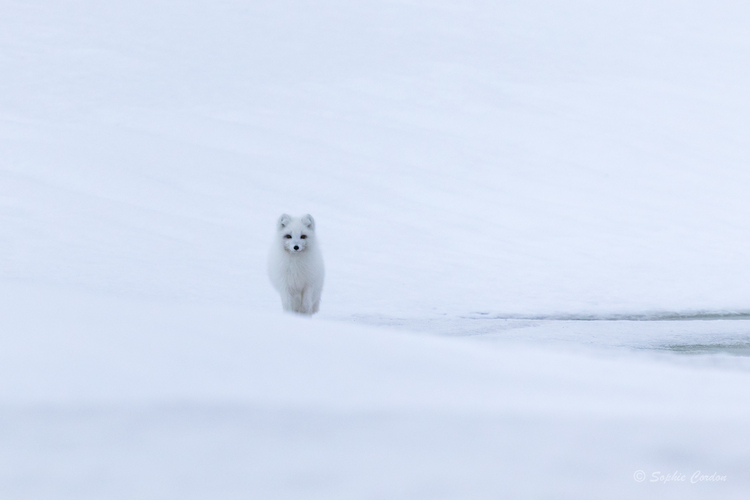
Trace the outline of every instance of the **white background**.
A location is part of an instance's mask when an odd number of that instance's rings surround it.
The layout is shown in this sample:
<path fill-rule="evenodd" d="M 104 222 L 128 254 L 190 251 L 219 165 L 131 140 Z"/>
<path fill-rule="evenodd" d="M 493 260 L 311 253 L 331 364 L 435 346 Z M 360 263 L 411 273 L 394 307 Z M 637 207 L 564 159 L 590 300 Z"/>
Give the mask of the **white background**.
<path fill-rule="evenodd" d="M 136 1 L 8 1 L 0 9 L 0 493 L 7 498 L 663 498 L 741 498 L 748 490 L 748 359 L 729 354 L 747 352 L 750 285 L 750 147 L 750 9 L 737 2 L 511 2 L 375 1 L 344 2 Z M 311 320 L 285 317 L 265 275 L 265 261 L 276 218 L 283 212 L 314 214 L 328 272 L 320 314 Z M 653 471 L 688 474 L 683 484 L 648 484 Z M 722 484 L 688 484 L 695 470 L 728 476 Z M 636 469 L 647 472 L 644 484 L 632 480 Z"/>

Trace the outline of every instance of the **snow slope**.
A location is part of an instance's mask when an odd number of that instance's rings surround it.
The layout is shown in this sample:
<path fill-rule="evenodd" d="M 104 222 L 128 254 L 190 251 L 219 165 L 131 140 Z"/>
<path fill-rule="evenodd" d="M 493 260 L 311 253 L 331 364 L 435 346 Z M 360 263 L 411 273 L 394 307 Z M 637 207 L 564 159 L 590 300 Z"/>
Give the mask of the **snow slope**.
<path fill-rule="evenodd" d="M 73 295 L 63 298 L 46 295 L 43 318 L 6 313 L 16 335 L 4 335 L 0 363 L 0 398 L 3 402 L 0 430 L 0 483 L 9 498 L 563 498 L 743 498 L 750 482 L 746 471 L 750 406 L 743 394 L 750 380 L 750 371 L 670 363 L 648 355 L 540 346 L 528 343 L 492 344 L 270 314 L 248 313 L 223 307 L 163 306 Z M 723 483 L 689 482 L 696 471 L 725 476 Z M 688 475 L 685 482 L 651 483 L 653 473 Z M 632 479 L 638 470 L 649 471 L 647 483 Z M 28 297 L 6 298 L 5 303 L 26 302 Z"/>
<path fill-rule="evenodd" d="M 733 356 L 747 351 L 750 284 L 749 160 L 750 8 L 736 2 L 560 2 L 284 1 L 8 1 L 0 6 L 0 495 L 12 498 L 740 498 L 747 490 L 748 358 Z M 281 212 L 315 215 L 328 269 L 321 314 L 309 322 L 283 317 L 263 267 L 275 220 Z M 652 473 L 678 470 L 689 475 L 686 482 L 650 483 Z M 689 476 L 697 470 L 727 475 L 727 482 L 690 484 Z M 648 473 L 643 484 L 632 480 L 637 469 Z M 713 353 L 680 358 L 678 351 Z"/>
<path fill-rule="evenodd" d="M 748 309 L 748 147 L 747 8 L 729 1 L 716 4 L 641 2 L 620 6 L 534 2 L 497 6 L 491 3 L 329 2 L 322 4 L 273 2 L 161 2 L 100 6 L 94 2 L 9 2 L 3 7 L 2 114 L 3 277 L 134 295 L 272 305 L 261 266 L 273 220 L 282 210 L 316 214 L 331 265 L 327 291 L 328 311 L 344 315 L 354 310 L 401 314 L 433 310 L 456 313 L 478 310 L 507 313 L 611 312 Z"/>

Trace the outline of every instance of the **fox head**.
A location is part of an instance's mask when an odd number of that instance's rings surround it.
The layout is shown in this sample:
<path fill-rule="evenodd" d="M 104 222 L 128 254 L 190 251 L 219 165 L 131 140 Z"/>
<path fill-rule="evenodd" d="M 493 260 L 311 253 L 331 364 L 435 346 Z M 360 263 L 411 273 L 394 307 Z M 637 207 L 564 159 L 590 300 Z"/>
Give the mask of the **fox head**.
<path fill-rule="evenodd" d="M 278 220 L 277 225 L 278 236 L 281 240 L 283 246 L 285 250 L 293 254 L 303 252 L 308 249 L 315 237 L 315 223 L 313 218 L 310 213 L 298 218 L 294 218 L 284 213 Z"/>

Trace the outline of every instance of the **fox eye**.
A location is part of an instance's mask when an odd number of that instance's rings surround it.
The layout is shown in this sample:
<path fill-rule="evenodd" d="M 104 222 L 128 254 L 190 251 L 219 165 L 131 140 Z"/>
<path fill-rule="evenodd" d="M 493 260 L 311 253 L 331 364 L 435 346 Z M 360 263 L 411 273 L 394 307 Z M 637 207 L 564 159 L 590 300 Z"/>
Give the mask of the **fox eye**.
<path fill-rule="evenodd" d="M 289 234 L 287 234 L 283 237 L 286 239 L 290 239 L 293 237 Z"/>
<path fill-rule="evenodd" d="M 299 237 L 302 239 L 306 239 L 307 237 L 307 235 L 304 235 L 304 234 Z"/>

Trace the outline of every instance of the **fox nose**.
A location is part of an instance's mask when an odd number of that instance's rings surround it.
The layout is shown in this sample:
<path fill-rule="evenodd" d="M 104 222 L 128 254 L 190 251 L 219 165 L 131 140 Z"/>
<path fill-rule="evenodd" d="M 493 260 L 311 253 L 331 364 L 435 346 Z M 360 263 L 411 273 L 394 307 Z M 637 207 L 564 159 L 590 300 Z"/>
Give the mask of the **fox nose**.
<path fill-rule="evenodd" d="M 293 247 L 295 251 L 299 250 L 299 246 L 297 245 L 296 245 Z"/>

